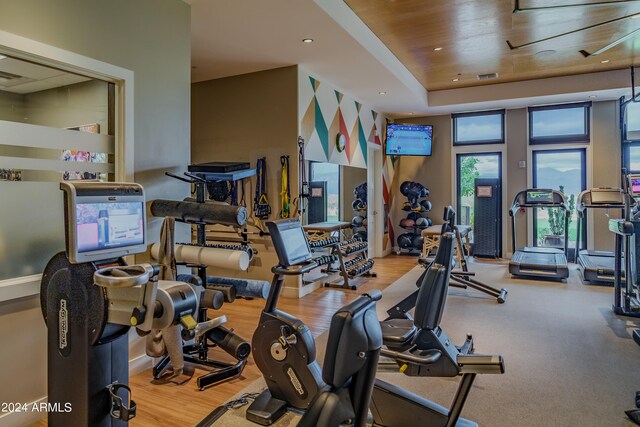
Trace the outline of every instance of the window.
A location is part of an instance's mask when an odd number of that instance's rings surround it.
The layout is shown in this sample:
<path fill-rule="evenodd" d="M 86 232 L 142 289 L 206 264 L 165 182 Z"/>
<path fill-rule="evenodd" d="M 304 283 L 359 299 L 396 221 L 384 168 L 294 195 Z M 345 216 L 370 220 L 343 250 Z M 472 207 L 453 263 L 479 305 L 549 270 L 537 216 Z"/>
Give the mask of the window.
<path fill-rule="evenodd" d="M 589 143 L 590 139 L 590 110 L 591 102 L 586 103 L 570 104 L 533 107 L 529 107 L 529 144 L 576 143 Z"/>
<path fill-rule="evenodd" d="M 114 118 L 117 112 L 114 83 L 80 75 L 15 57 L 5 53 L 0 65 L 3 76 L 0 80 L 0 189 L 4 202 L 0 204 L 0 282 L 40 274 L 53 253 L 64 249 L 64 233 L 62 213 L 62 195 L 58 187 L 61 180 L 90 179 L 116 180 L 116 124 Z M 69 53 L 65 58 L 75 63 L 79 58 Z"/>
<path fill-rule="evenodd" d="M 322 181 L 326 182 L 326 221 L 338 221 L 340 218 L 340 165 L 331 163 L 311 162 L 310 165 L 310 181 Z"/>
<path fill-rule="evenodd" d="M 488 111 L 452 114 L 453 126 L 453 145 L 463 145 L 486 144 L 504 143 L 504 110 Z"/>
<path fill-rule="evenodd" d="M 640 103 L 632 102 L 623 98 L 620 101 L 620 115 L 622 118 L 621 128 L 622 140 L 622 154 L 623 158 L 622 164 L 629 172 L 640 173 Z"/>
<path fill-rule="evenodd" d="M 575 206 L 579 194 L 586 189 L 586 151 L 583 147 L 579 149 L 547 150 L 539 150 L 533 151 L 533 188 L 547 188 L 560 191 L 564 194 L 571 212 L 568 233 L 569 237 L 568 248 L 575 248 L 577 228 L 577 216 Z M 559 208 L 534 209 L 534 246 L 564 247 L 564 218 Z M 580 237 L 586 244 L 586 233 Z M 583 232 L 587 231 L 583 227 Z"/>

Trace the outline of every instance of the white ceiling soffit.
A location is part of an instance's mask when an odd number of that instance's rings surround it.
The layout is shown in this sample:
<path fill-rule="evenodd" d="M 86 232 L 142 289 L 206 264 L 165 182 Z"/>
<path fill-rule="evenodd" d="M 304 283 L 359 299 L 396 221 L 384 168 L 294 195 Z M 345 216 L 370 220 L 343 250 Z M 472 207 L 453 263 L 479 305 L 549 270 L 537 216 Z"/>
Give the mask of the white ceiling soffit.
<path fill-rule="evenodd" d="M 426 109 L 426 91 L 408 71 L 342 1 L 286 0 L 257 1 L 253 0 L 190 0 L 192 23 L 192 70 L 192 82 L 202 81 L 298 64 L 320 80 L 329 83 L 374 109 L 387 114 L 422 110 Z M 340 19 L 341 25 L 328 15 L 329 11 Z M 303 38 L 312 38 L 314 43 L 302 43 Z"/>

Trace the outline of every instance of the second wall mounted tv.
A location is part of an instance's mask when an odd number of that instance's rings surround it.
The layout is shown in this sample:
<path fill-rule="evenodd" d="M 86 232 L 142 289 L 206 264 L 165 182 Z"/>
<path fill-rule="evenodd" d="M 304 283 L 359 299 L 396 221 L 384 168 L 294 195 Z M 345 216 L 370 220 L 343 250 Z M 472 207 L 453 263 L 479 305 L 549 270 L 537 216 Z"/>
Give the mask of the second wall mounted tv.
<path fill-rule="evenodd" d="M 388 124 L 386 136 L 386 154 L 396 156 L 432 156 L 432 147 L 433 125 L 403 124 Z"/>

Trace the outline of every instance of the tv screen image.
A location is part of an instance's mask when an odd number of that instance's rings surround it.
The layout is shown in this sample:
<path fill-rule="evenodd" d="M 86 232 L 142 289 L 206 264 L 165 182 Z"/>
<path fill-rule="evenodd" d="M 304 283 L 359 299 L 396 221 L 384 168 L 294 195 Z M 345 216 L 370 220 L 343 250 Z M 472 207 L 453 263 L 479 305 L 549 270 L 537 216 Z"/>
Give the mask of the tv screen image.
<path fill-rule="evenodd" d="M 386 145 L 386 154 L 397 156 L 431 156 L 432 152 L 432 148 L 433 126 L 429 125 L 399 124 L 387 124 Z"/>

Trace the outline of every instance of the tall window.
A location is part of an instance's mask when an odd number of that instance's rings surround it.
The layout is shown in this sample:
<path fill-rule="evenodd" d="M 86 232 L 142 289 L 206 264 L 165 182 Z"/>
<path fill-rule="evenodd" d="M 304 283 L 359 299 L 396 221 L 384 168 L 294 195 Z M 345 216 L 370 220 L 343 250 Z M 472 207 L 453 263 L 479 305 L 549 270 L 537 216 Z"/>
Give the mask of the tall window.
<path fill-rule="evenodd" d="M 310 181 L 325 181 L 327 186 L 326 199 L 327 197 L 327 221 L 338 221 L 340 218 L 340 165 L 331 163 L 311 162 L 310 165 Z"/>
<path fill-rule="evenodd" d="M 459 145 L 490 144 L 504 143 L 504 110 L 461 113 L 452 114 L 453 126 L 453 145 Z"/>
<path fill-rule="evenodd" d="M 547 188 L 560 191 L 564 194 L 571 212 L 568 234 L 569 238 L 569 247 L 575 247 L 577 224 L 576 201 L 579 194 L 586 189 L 586 173 L 585 148 L 577 149 L 549 150 L 537 150 L 533 152 L 533 187 L 538 188 Z M 534 222 L 534 246 L 541 246 L 564 247 L 564 219 L 563 212 L 558 208 L 549 208 L 547 209 L 535 209 Z M 586 242 L 586 234 L 580 237 Z"/>
<path fill-rule="evenodd" d="M 640 172 L 640 103 L 632 102 L 626 102 L 623 97 L 621 100 L 622 134 L 622 143 L 623 165 L 628 171 L 638 173 Z"/>
<path fill-rule="evenodd" d="M 529 107 L 529 144 L 535 144 L 583 143 L 589 143 L 590 139 L 590 112 L 591 102 L 582 103 L 544 106 L 534 107 Z"/>

